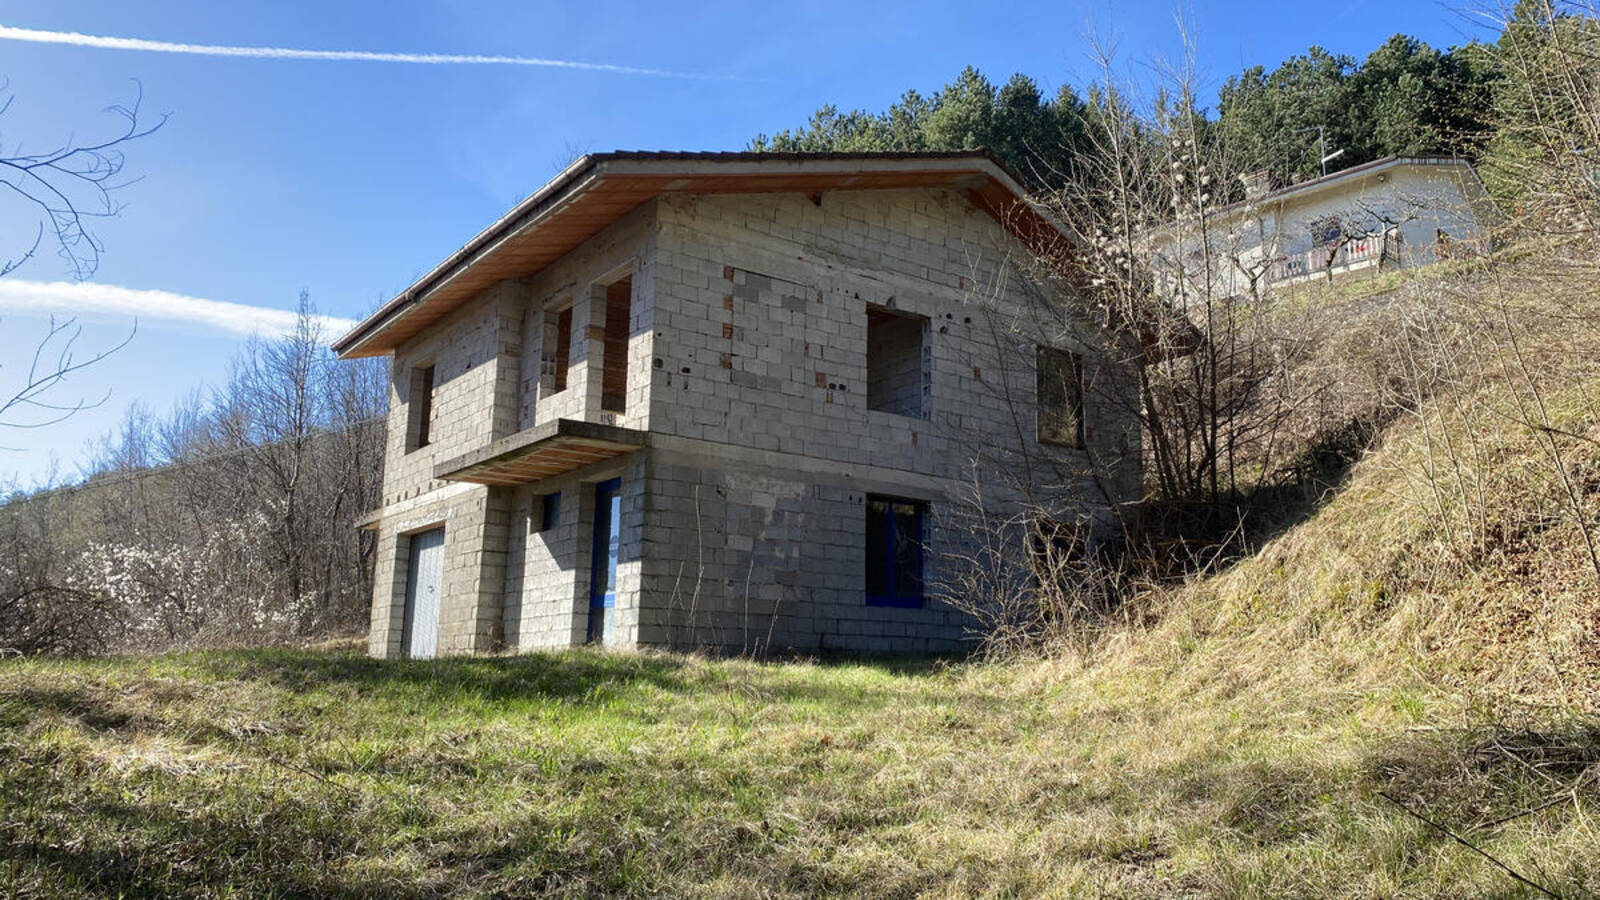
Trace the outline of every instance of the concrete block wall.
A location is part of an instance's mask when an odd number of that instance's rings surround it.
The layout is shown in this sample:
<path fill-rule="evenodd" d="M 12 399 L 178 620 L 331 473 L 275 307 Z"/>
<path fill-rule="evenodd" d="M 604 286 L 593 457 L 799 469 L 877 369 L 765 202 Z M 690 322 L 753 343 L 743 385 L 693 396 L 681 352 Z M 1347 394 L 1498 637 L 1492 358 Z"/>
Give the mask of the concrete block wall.
<path fill-rule="evenodd" d="M 649 412 L 653 222 L 650 208 L 643 208 L 622 219 L 532 279 L 506 281 L 487 290 L 397 350 L 392 363 L 389 423 L 370 647 L 374 655 L 400 655 L 409 533 L 443 524 L 446 529 L 438 653 L 484 652 L 530 641 L 563 644 L 581 641 L 586 627 L 588 540 L 576 537 L 589 517 L 570 522 L 572 550 L 559 559 L 567 564 L 570 589 L 558 585 L 545 569 L 559 569 L 555 558 L 529 554 L 524 507 L 528 491 L 453 484 L 432 477 L 436 464 L 548 419 L 562 416 L 644 428 Z M 602 327 L 605 301 L 594 302 L 595 284 L 630 275 L 634 279 L 627 349 L 630 367 L 626 410 L 619 415 L 600 411 Z M 573 304 L 573 336 L 568 391 L 541 397 L 538 374 L 544 336 L 544 313 L 565 303 Z M 408 450 L 415 369 L 430 364 L 436 369 L 429 446 Z M 569 497 L 563 516 L 592 517 L 592 483 L 585 498 Z M 581 598 L 582 602 L 566 605 L 566 624 L 551 618 L 556 596 Z M 636 564 L 619 573 L 620 589 L 631 579 L 637 592 Z M 618 628 L 619 640 L 637 627 Z"/>
<path fill-rule="evenodd" d="M 657 376 L 651 403 L 653 432 L 851 463 L 868 463 L 949 479 L 961 477 L 973 458 L 1002 452 L 1113 475 L 1119 495 L 1137 492 L 1139 445 L 1137 400 L 1132 371 L 1121 361 L 1134 350 L 1120 346 L 1108 354 L 1096 324 L 1055 304 L 1041 314 L 1038 293 L 1009 262 L 1027 253 L 994 220 L 957 194 L 935 191 L 825 192 L 820 205 L 801 195 L 687 196 L 661 202 L 655 303 Z M 867 312 L 870 305 L 926 319 L 924 418 L 866 409 Z M 1075 452 L 1038 444 L 1033 416 L 1035 343 L 1077 351 L 1097 380 L 1086 398 L 1087 449 Z"/>
<path fill-rule="evenodd" d="M 440 653 L 581 643 L 587 631 L 594 483 L 620 475 L 623 514 L 616 608 L 608 644 L 738 648 L 771 643 L 812 649 L 941 650 L 960 644 L 967 622 L 937 602 L 921 610 L 865 606 L 865 495 L 879 493 L 948 505 L 961 492 L 974 461 L 998 479 L 993 496 L 1016 494 L 1005 473 L 1048 472 L 1036 496 L 1058 501 L 1063 515 L 1098 515 L 1138 488 L 1138 421 L 1131 372 L 1105 355 L 1092 323 L 1068 315 L 1051 324 L 1007 259 L 1022 251 L 996 223 L 957 194 L 933 191 L 827 192 L 818 203 L 800 195 L 676 196 L 645 204 L 537 275 L 487 291 L 397 352 L 372 635 L 373 653 L 398 654 L 404 593 L 406 534 L 438 522 L 446 526 L 446 577 Z M 432 464 L 552 418 L 579 418 L 651 431 L 651 450 L 515 490 L 448 484 L 431 479 Z M 1086 396 L 1087 451 L 1064 451 L 1037 444 L 1032 418 L 1034 342 L 1080 351 L 1097 387 Z M 917 415 L 867 409 L 868 307 L 895 310 L 921 331 L 920 359 L 900 359 L 896 409 L 910 411 L 913 384 L 922 394 Z M 613 414 L 600 410 L 603 285 L 631 276 L 626 410 Z M 403 427 L 411 367 L 428 362 L 437 366 L 433 446 L 406 454 Z M 573 309 L 567 390 L 553 394 L 541 372 L 550 312 L 569 303 Z M 929 515 L 928 582 L 959 538 Z M 532 530 L 540 494 L 562 492 L 561 521 L 551 534 Z"/>
<path fill-rule="evenodd" d="M 374 564 L 374 592 L 370 617 L 368 653 L 376 657 L 398 657 L 403 655 L 403 607 L 409 558 L 409 547 L 401 532 L 391 527 L 379 527 Z"/>
<path fill-rule="evenodd" d="M 397 350 L 391 366 L 389 415 L 370 644 L 374 655 L 400 656 L 410 534 L 442 525 L 446 530 L 439 642 L 439 653 L 469 652 L 493 649 L 499 642 L 499 589 L 484 591 L 485 580 L 503 579 L 504 546 L 483 543 L 503 531 L 507 499 L 502 494 L 480 486 L 451 484 L 432 477 L 435 464 L 511 433 L 516 426 L 517 374 L 521 371 L 521 316 L 528 299 L 523 285 L 510 281 L 494 286 Z M 416 368 L 434 366 L 430 444 L 410 450 Z"/>
<path fill-rule="evenodd" d="M 588 582 L 588 541 L 579 539 L 579 521 L 584 505 L 578 480 L 567 476 L 518 489 L 514 496 L 509 540 L 504 612 L 507 646 L 522 649 L 571 646 L 585 639 L 584 603 Z M 555 527 L 545 532 L 540 529 L 544 496 L 559 493 L 559 516 Z"/>
<path fill-rule="evenodd" d="M 974 451 L 1001 435 L 1016 435 L 1017 452 L 1060 455 L 1036 443 L 1032 420 L 1020 427 L 1015 415 L 1032 410 L 1034 341 L 1082 351 L 1090 368 L 1100 353 L 1099 337 L 1088 320 L 1057 323 L 1030 314 L 1023 275 L 1007 262 L 1025 252 L 988 216 L 957 195 L 931 191 L 826 192 L 819 206 L 802 195 L 688 196 L 661 201 L 655 293 L 657 376 L 651 399 L 651 431 L 762 449 L 778 449 L 841 462 L 871 463 L 953 478 Z M 869 305 L 928 319 L 924 353 L 929 374 L 924 419 L 867 409 L 867 310 Z M 1138 419 L 1117 409 L 1121 401 L 1088 411 L 1099 426 L 1090 449 L 1136 457 L 1125 421 Z"/>
<path fill-rule="evenodd" d="M 409 560 L 409 536 L 441 526 L 445 529 L 445 562 L 442 585 L 439 653 L 493 649 L 491 641 L 473 639 L 477 633 L 483 571 L 473 565 L 492 558 L 481 553 L 482 524 L 491 505 L 488 488 L 475 485 L 448 485 L 443 488 L 387 507 L 379 525 L 369 650 L 373 656 L 399 657 L 403 655 L 404 603 Z"/>
<path fill-rule="evenodd" d="M 935 602 L 920 609 L 874 607 L 865 604 L 865 499 L 867 492 L 925 496 L 927 486 L 914 477 L 882 478 L 869 466 L 797 465 L 784 454 L 703 444 L 650 451 L 649 482 L 643 520 L 644 579 L 641 598 L 639 644 L 683 649 L 752 650 L 773 646 L 818 650 L 939 652 L 959 648 L 968 633 L 966 617 Z M 947 545 L 946 537 L 930 522 L 927 575 L 937 576 L 938 551 Z"/>
<path fill-rule="evenodd" d="M 516 385 L 522 357 L 521 318 L 528 294 L 523 286 L 508 280 L 488 290 L 397 350 L 392 360 L 386 449 L 383 479 L 383 501 L 385 508 L 444 487 L 448 483 L 433 478 L 434 465 L 511 433 L 516 427 Z M 409 450 L 415 369 L 432 364 L 435 370 L 429 445 Z"/>
<path fill-rule="evenodd" d="M 1139 439 L 1136 386 L 1120 345 L 1107 354 L 1103 337 L 1085 315 L 1040 314 L 1038 294 L 1007 261 L 1025 252 L 988 216 L 957 195 L 927 191 L 827 192 L 819 204 L 801 195 L 690 196 L 661 201 L 655 293 L 657 331 L 650 484 L 645 515 L 645 574 L 641 642 L 673 646 L 747 647 L 752 640 L 808 648 L 927 650 L 954 647 L 966 636 L 966 619 L 938 602 L 921 609 L 869 607 L 865 601 L 865 495 L 875 493 L 927 501 L 925 581 L 940 582 L 939 566 L 968 538 L 941 513 L 958 504 L 976 461 L 990 498 L 1017 498 L 1024 487 L 1056 514 L 1111 530 L 1118 501 L 1138 496 Z M 1042 445 L 1035 439 L 1033 350 L 1039 342 L 1082 354 L 1087 377 L 1085 450 Z M 897 413 L 868 408 L 869 307 L 901 313 L 903 329 L 922 329 L 919 354 L 894 360 Z M 1038 484 L 1021 484 L 1023 472 L 1035 472 Z"/>
<path fill-rule="evenodd" d="M 612 478 L 621 478 L 621 520 L 615 606 L 606 644 L 631 648 L 638 643 L 640 596 L 642 570 L 644 509 L 647 484 L 643 457 L 593 467 L 515 490 L 509 518 L 507 566 L 502 587 L 504 598 L 503 617 L 507 647 L 519 649 L 572 646 L 587 640 L 595 522 L 595 485 Z M 556 491 L 561 495 L 560 519 L 551 531 L 538 531 L 542 496 Z"/>
<path fill-rule="evenodd" d="M 647 203 L 620 219 L 576 249 L 525 282 L 529 300 L 520 320 L 519 331 L 525 351 L 519 378 L 518 428 L 525 428 L 557 418 L 572 418 L 643 429 L 648 428 L 650 411 L 648 400 L 654 331 L 653 303 L 655 230 L 653 203 Z M 625 277 L 632 277 L 632 300 L 629 313 L 627 398 L 621 414 L 601 410 L 605 312 L 604 285 Z M 541 378 L 544 360 L 556 352 L 545 345 L 553 335 L 547 318 L 567 305 L 572 310 L 566 390 L 554 393 L 550 378 Z"/>

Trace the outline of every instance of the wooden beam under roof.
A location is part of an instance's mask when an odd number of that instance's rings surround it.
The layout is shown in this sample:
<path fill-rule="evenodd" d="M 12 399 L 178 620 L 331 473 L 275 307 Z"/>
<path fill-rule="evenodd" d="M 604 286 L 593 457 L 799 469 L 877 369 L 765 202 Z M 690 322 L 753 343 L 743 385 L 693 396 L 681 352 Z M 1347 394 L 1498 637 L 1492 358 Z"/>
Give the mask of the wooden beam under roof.
<path fill-rule="evenodd" d="M 434 477 L 442 480 L 500 486 L 518 486 L 565 474 L 592 464 L 633 452 L 646 446 L 648 432 L 580 420 L 562 418 L 540 424 L 494 442 L 485 447 L 442 462 L 435 466 Z"/>

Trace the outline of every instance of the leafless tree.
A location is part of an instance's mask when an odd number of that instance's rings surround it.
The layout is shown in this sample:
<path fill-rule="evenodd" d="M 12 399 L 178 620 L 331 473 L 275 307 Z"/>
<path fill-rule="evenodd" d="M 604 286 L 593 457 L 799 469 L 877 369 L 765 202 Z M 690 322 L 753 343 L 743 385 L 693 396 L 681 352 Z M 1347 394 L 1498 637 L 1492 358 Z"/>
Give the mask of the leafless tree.
<path fill-rule="evenodd" d="M 1503 32 L 1492 53 L 1499 71 L 1493 128 L 1483 163 L 1484 176 L 1510 214 L 1517 231 L 1559 244 L 1574 241 L 1586 247 L 1600 232 L 1600 62 L 1600 6 L 1589 0 L 1531 0 L 1511 6 L 1486 6 L 1478 16 Z M 1592 272 L 1595 264 L 1592 254 L 1552 254 L 1552 261 Z"/>
<path fill-rule="evenodd" d="M 114 105 L 107 110 L 119 124 L 100 139 L 83 144 L 70 139 L 43 152 L 28 152 L 20 142 L 0 143 L 0 194 L 10 201 L 0 207 L 19 220 L 36 219 L 35 235 L 26 247 L 0 252 L 0 277 L 10 273 L 35 256 L 44 245 L 53 244 L 75 280 L 90 277 L 98 265 L 104 246 L 91 227 L 95 220 L 116 216 L 121 208 L 115 195 L 132 182 L 123 178 L 126 163 L 123 147 L 158 130 L 168 118 L 160 115 L 153 124 L 141 118 L 142 92 L 137 91 L 131 105 Z M 75 351 L 82 330 L 72 318 L 52 320 L 19 384 L 8 397 L 0 391 L 0 428 L 33 429 L 48 426 L 105 401 L 84 397 L 62 399 L 60 395 L 70 378 L 127 345 L 133 334 L 116 345 L 84 356 Z M 15 97 L 0 87 L 0 118 L 10 111 Z"/>
<path fill-rule="evenodd" d="M 1243 167 L 1198 105 L 1193 57 L 1159 68 L 1153 88 L 1120 72 L 1109 51 L 1098 55 L 1100 80 L 1089 90 L 1082 131 L 1091 147 L 1073 172 L 1051 173 L 1064 187 L 1036 201 L 1073 232 L 1070 246 L 1014 260 L 1038 293 L 1019 321 L 1004 323 L 995 339 L 1020 345 L 999 356 L 1016 360 L 1033 339 L 1057 347 L 1077 335 L 1098 332 L 1104 366 L 1086 364 L 1080 380 L 1088 409 L 1137 423 L 1145 480 L 1141 504 L 1128 504 L 1120 474 L 1129 462 L 1104 443 L 1065 457 L 996 458 L 996 450 L 976 448 L 972 496 L 953 513 L 951 527 L 971 537 L 944 569 L 951 582 L 941 593 L 976 619 L 990 647 L 1013 653 L 1019 647 L 1086 641 L 1108 622 L 1138 613 L 1126 604 L 1160 579 L 1194 574 L 1249 546 L 1253 523 L 1282 514 L 1282 493 L 1312 470 L 1301 462 L 1325 439 L 1369 433 L 1349 426 L 1346 408 L 1333 402 L 1343 372 L 1318 363 L 1342 313 L 1336 308 L 1279 301 L 1276 246 L 1231 216 L 1244 192 Z M 1087 489 L 1104 512 L 1064 511 L 1029 486 L 1039 484 Z M 995 403 L 1015 410 L 1019 428 L 1032 428 L 1027 397 L 996 395 Z M 1111 375 L 1132 372 L 1132 387 Z M 994 389 L 1009 383 L 1001 372 Z"/>
<path fill-rule="evenodd" d="M 120 621 L 113 602 L 101 592 L 75 580 L 70 572 L 78 526 L 72 505 L 59 495 L 46 491 L 24 502 L 15 495 L 0 507 L 0 652 L 75 654 L 101 652 L 114 645 L 120 637 Z"/>
<path fill-rule="evenodd" d="M 115 194 L 132 182 L 123 179 L 125 165 L 124 146 L 155 131 L 168 120 L 163 114 L 152 124 L 141 120 L 142 91 L 138 91 L 130 105 L 114 105 L 105 110 L 121 123 L 101 139 L 82 144 L 71 139 L 42 152 L 27 152 L 20 142 L 0 146 L 0 186 L 20 206 L 37 214 L 38 227 L 31 245 L 0 263 L 0 275 L 8 274 L 36 254 L 45 241 L 52 242 L 76 279 L 82 279 L 94 274 L 104 247 L 91 228 L 93 220 L 116 216 L 121 208 Z M 0 117 L 10 110 L 15 97 L 7 92 L 0 102 Z"/>
<path fill-rule="evenodd" d="M 252 341 L 242 350 L 229 381 L 209 394 L 191 393 L 162 416 L 134 403 L 118 428 L 96 443 L 82 483 L 15 495 L 0 507 L 0 648 L 73 653 L 288 641 L 353 631 L 363 623 L 371 591 L 373 534 L 355 528 L 358 519 L 377 505 L 387 391 L 379 364 L 340 362 L 322 345 L 309 301 L 302 297 L 300 326 L 286 338 Z M 71 633 L 52 643 L 36 636 L 72 625 Z M 47 534 L 51 540 L 16 547 L 26 534 Z M 17 557 L 8 569 L 4 553 Z"/>
<path fill-rule="evenodd" d="M 72 319 L 59 320 L 52 316 L 46 334 L 37 344 L 21 383 L 8 397 L 0 393 L 0 428 L 8 431 L 39 429 L 61 422 L 79 412 L 103 404 L 110 396 L 104 392 L 97 400 L 84 396 L 60 398 L 61 389 L 72 376 L 96 364 L 127 345 L 132 339 L 133 333 L 111 347 L 80 358 L 74 350 L 83 329 Z M 0 449 L 10 449 L 0 444 Z"/>
<path fill-rule="evenodd" d="M 1140 352 L 1136 415 L 1143 421 L 1151 489 L 1167 510 L 1194 510 L 1203 539 L 1214 540 L 1236 532 L 1240 501 L 1279 471 L 1279 462 L 1300 450 L 1289 427 L 1326 385 L 1306 382 L 1298 361 L 1306 358 L 1329 328 L 1332 315 L 1314 308 L 1290 309 L 1274 302 L 1270 269 L 1277 252 L 1252 229 L 1237 227 L 1228 207 L 1242 197 L 1243 166 L 1233 159 L 1223 134 L 1209 123 L 1198 103 L 1193 55 L 1161 69 L 1154 86 L 1146 89 L 1119 71 L 1109 51 L 1098 57 L 1101 81 L 1090 93 L 1086 130 L 1094 149 L 1063 189 L 1045 199 L 1057 216 L 1079 232 L 1073 253 L 1046 261 L 1091 287 L 1107 328 L 1126 334 Z"/>

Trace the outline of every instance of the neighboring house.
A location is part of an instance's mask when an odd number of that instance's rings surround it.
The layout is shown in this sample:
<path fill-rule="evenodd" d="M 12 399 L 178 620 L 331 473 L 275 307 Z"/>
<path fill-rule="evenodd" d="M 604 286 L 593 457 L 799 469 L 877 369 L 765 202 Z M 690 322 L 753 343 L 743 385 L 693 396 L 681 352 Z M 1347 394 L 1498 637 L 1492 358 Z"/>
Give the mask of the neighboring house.
<path fill-rule="evenodd" d="M 1030 280 L 1016 263 L 1035 248 L 1060 253 L 1065 234 L 1024 202 L 1020 185 L 984 152 L 905 154 L 610 153 L 583 157 L 335 343 L 341 357 L 393 356 L 383 505 L 365 522 L 380 538 L 369 648 L 375 656 L 408 656 L 576 645 L 737 649 L 760 645 L 877 651 L 947 650 L 963 644 L 969 621 L 938 598 L 964 560 L 975 560 L 971 488 L 984 487 L 983 513 L 1006 516 L 1021 504 L 1098 529 L 1139 492 L 1140 439 L 1132 351 L 1099 327 L 1083 300 Z"/>
<path fill-rule="evenodd" d="M 1274 191 L 1265 172 L 1245 177 L 1246 199 L 1159 230 L 1152 237 L 1154 268 L 1166 294 L 1201 294 L 1208 283 L 1214 299 L 1257 298 L 1272 287 L 1378 269 L 1415 267 L 1453 256 L 1488 250 L 1489 230 L 1501 217 L 1471 164 L 1458 158 L 1392 156 Z"/>

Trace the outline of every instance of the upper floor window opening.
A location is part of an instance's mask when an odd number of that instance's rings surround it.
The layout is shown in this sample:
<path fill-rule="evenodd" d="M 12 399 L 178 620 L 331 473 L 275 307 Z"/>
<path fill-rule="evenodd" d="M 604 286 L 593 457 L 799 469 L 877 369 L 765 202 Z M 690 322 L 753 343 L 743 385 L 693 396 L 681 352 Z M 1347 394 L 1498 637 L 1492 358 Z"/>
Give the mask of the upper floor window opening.
<path fill-rule="evenodd" d="M 545 324 L 541 347 L 541 385 L 549 395 L 566 390 L 570 363 L 572 320 L 572 306 L 568 305 L 558 310 L 548 310 L 545 314 Z"/>
<path fill-rule="evenodd" d="M 609 412 L 625 412 L 628 386 L 628 354 L 632 293 L 632 280 L 630 276 L 607 285 L 604 294 L 604 322 L 603 329 L 601 410 Z"/>
<path fill-rule="evenodd" d="M 1083 372 L 1082 359 L 1078 354 L 1039 344 L 1036 356 L 1036 403 L 1037 437 L 1040 442 L 1081 449 L 1085 446 Z"/>
<path fill-rule="evenodd" d="M 425 366 L 412 367 L 410 378 L 407 429 L 407 452 L 419 449 L 430 445 L 436 370 L 435 365 L 431 363 Z"/>
<path fill-rule="evenodd" d="M 867 409 L 927 419 L 928 405 L 930 357 L 927 338 L 928 318 L 870 305 L 867 309 Z"/>

